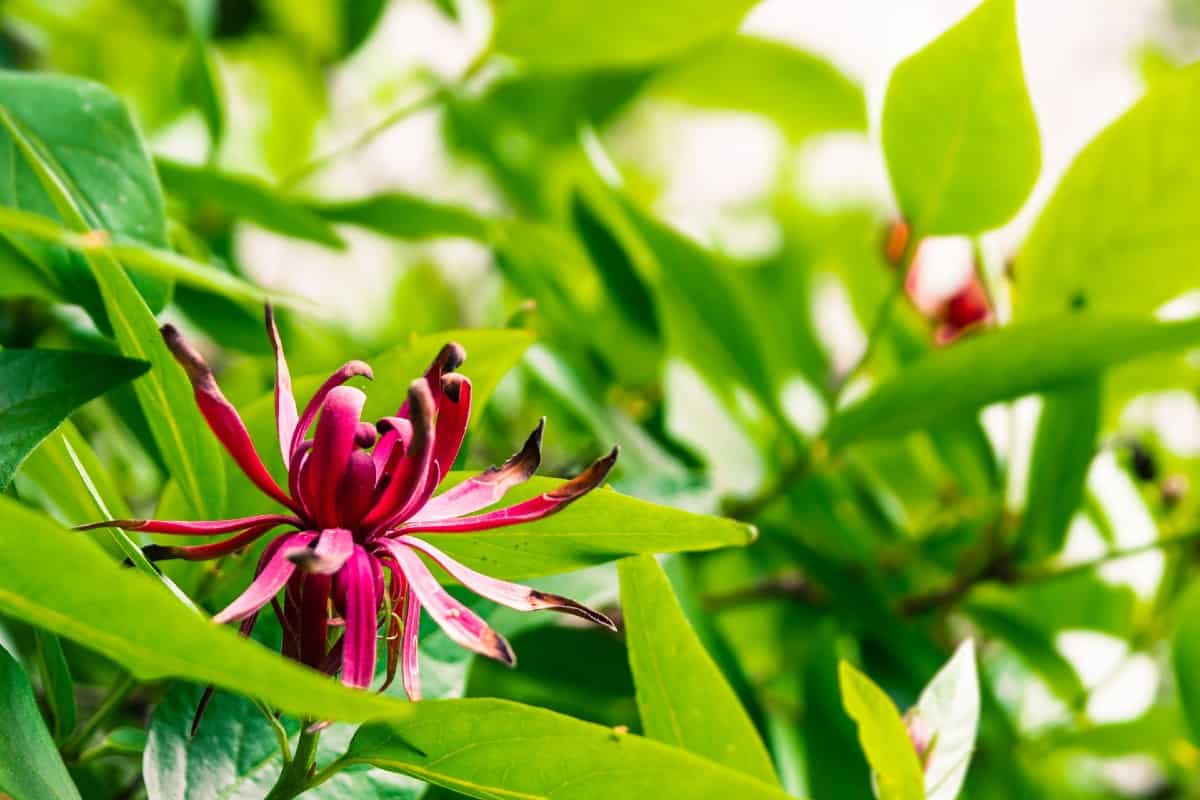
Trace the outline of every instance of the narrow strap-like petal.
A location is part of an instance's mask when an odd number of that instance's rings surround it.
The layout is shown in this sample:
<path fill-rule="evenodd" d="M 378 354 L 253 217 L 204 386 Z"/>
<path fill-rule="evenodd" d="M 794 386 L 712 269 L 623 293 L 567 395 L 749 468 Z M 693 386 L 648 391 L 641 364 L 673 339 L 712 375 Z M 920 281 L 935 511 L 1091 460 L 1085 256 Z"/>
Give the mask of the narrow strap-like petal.
<path fill-rule="evenodd" d="M 309 573 L 326 574 L 336 573 L 353 554 L 355 546 L 352 531 L 337 528 L 323 530 L 312 548 L 294 549 L 288 554 L 288 558 L 301 569 Z"/>
<path fill-rule="evenodd" d="M 176 546 L 152 544 L 143 547 L 143 553 L 153 562 L 178 559 L 192 561 L 205 561 L 231 554 L 247 546 L 275 527 L 279 523 L 268 523 L 252 527 L 234 536 L 219 542 L 188 546 Z"/>
<path fill-rule="evenodd" d="M 264 524 L 281 525 L 287 524 L 300 526 L 301 522 L 298 518 L 288 515 L 265 514 L 233 519 L 209 521 L 181 521 L 136 519 L 110 520 L 78 526 L 74 530 L 83 531 L 110 527 L 155 533 L 186 535 L 215 535 L 229 533 Z"/>
<path fill-rule="evenodd" d="M 461 448 L 467 430 L 471 408 L 471 385 L 469 379 L 457 374 L 452 374 L 442 377 L 442 395 L 437 405 L 437 415 L 433 459 L 439 466 L 443 474 L 451 469 Z M 435 485 L 428 487 L 429 494 L 436 489 Z"/>
<path fill-rule="evenodd" d="M 412 501 L 419 498 L 429 474 L 434 446 L 434 404 L 427 382 L 423 379 L 417 379 L 409 387 L 409 404 L 413 431 L 412 440 L 407 451 L 401 455 L 394 451 L 385 473 L 389 478 L 370 512 L 363 519 L 363 526 L 369 528 L 384 527 L 390 524 L 412 505 Z"/>
<path fill-rule="evenodd" d="M 378 690 L 381 694 L 392 684 L 399 671 L 402 637 L 404 604 L 410 593 L 407 586 L 407 581 L 393 560 L 388 557 L 386 564 L 391 576 L 387 593 L 387 611 L 385 680 Z"/>
<path fill-rule="evenodd" d="M 370 367 L 364 362 L 355 360 L 346 363 L 331 375 L 322 385 L 312 397 L 306 406 L 295 428 L 290 446 L 290 456 L 293 457 L 306 437 L 308 430 L 325 400 L 332 390 L 340 386 L 353 377 L 362 376 L 369 380 L 373 379 L 373 373 Z"/>
<path fill-rule="evenodd" d="M 344 566 L 334 578 L 337 595 L 345 617 L 344 646 L 342 657 L 342 679 L 345 684 L 359 688 L 368 688 L 374 677 L 376 661 L 377 612 L 379 601 L 375 591 L 375 573 L 372 564 L 373 558 L 361 547 L 355 546 L 354 552 Z"/>
<path fill-rule="evenodd" d="M 400 447 L 396 457 L 402 457 L 407 450 L 412 438 L 412 422 L 406 418 L 396 417 L 385 417 L 378 421 L 377 426 L 380 436 L 372 452 L 378 473 L 382 477 L 385 473 L 388 465 L 392 459 L 394 449 Z"/>
<path fill-rule="evenodd" d="M 544 417 L 527 439 L 522 448 L 499 467 L 494 467 L 461 483 L 429 501 L 410 518 L 409 523 L 446 519 L 471 513 L 490 506 L 499 501 L 510 488 L 526 481 L 536 472 L 541 460 L 541 445 L 545 422 Z"/>
<path fill-rule="evenodd" d="M 419 669 L 419 638 L 421 605 L 414 592 L 410 591 L 405 599 L 403 639 L 402 644 L 401 667 L 402 683 L 410 700 L 417 701 L 421 699 L 421 687 Z"/>
<path fill-rule="evenodd" d="M 329 612 L 328 606 L 332 588 L 332 575 L 317 573 L 309 573 L 303 576 L 299 613 L 299 661 L 315 669 L 320 668 L 326 656 Z"/>
<path fill-rule="evenodd" d="M 177 329 L 170 325 L 164 325 L 161 329 L 162 336 L 173 356 L 182 365 L 192 384 L 197 405 L 214 433 L 249 479 L 262 491 L 276 501 L 294 510 L 294 504 L 273 478 L 257 453 L 245 425 L 237 411 L 220 390 L 209 367 L 197 351 L 188 344 Z"/>
<path fill-rule="evenodd" d="M 429 532 L 469 532 L 539 520 L 560 510 L 601 484 L 616 460 L 619 451 L 615 447 L 608 455 L 594 463 L 580 475 L 551 491 L 504 509 L 469 517 L 408 523 L 398 529 L 398 533 Z"/>
<path fill-rule="evenodd" d="M 307 501 L 315 504 L 315 508 L 308 508 L 322 525 L 334 527 L 338 524 L 337 503 L 339 486 L 355 447 L 355 434 L 366 396 L 360 389 L 346 386 L 334 387 L 327 397 L 316 428 L 313 447 L 306 468 L 310 477 L 308 486 L 303 482 Z"/>
<path fill-rule="evenodd" d="M 424 380 L 428 383 L 434 403 L 439 402 L 442 388 L 441 377 L 452 372 L 464 363 L 466 356 L 466 351 L 461 345 L 455 342 L 447 342 L 441 349 L 423 375 Z M 411 418 L 411 396 L 408 396 L 398 411 L 397 416 L 404 418 Z"/>
<path fill-rule="evenodd" d="M 370 509 L 373 501 L 376 485 L 376 466 L 371 454 L 363 450 L 357 450 L 352 453 L 339 487 L 336 508 L 340 524 L 349 527 L 356 526 Z"/>
<path fill-rule="evenodd" d="M 381 540 L 380 544 L 394 558 L 420 603 L 452 640 L 461 646 L 511 666 L 515 665 L 516 658 L 508 642 L 491 628 L 477 615 L 453 597 L 443 588 L 414 551 L 407 546 L 394 540 Z"/>
<path fill-rule="evenodd" d="M 498 604 L 521 611 L 550 609 L 577 616 L 616 631 L 616 625 L 605 615 L 566 597 L 540 591 L 530 587 L 497 579 L 478 572 L 460 563 L 429 543 L 412 536 L 402 536 L 395 540 L 399 544 L 406 545 L 427 555 L 453 578 L 475 593 Z"/>
<path fill-rule="evenodd" d="M 289 369 L 276 323 L 272 306 L 268 304 L 265 310 L 265 322 L 275 359 L 275 406 L 278 438 L 281 454 L 285 468 L 291 465 L 291 445 L 298 420 L 298 413 Z"/>
<path fill-rule="evenodd" d="M 247 589 L 237 598 L 213 618 L 215 622 L 224 623 L 241 620 L 254 613 L 272 600 L 288 581 L 295 569 L 295 565 L 285 556 L 292 548 L 305 547 L 316 537 L 315 532 L 307 531 L 283 536 L 275 540 L 264 553 L 262 569 Z"/>

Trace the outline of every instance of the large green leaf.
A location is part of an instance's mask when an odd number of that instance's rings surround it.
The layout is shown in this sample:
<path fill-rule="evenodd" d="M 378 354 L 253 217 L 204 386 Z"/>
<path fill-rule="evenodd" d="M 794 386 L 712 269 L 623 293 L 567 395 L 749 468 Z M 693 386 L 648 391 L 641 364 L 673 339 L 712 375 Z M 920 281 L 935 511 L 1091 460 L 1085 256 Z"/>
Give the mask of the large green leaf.
<path fill-rule="evenodd" d="M 314 214 L 330 222 L 359 226 L 398 239 L 420 239 L 451 236 L 487 240 L 490 235 L 490 220 L 465 207 L 436 202 L 416 195 L 388 193 L 358 199 L 330 202 L 311 202 L 307 208 Z"/>
<path fill-rule="evenodd" d="M 105 309 L 121 350 L 125 355 L 151 362 L 151 371 L 133 385 L 160 453 L 195 511 L 209 518 L 217 517 L 224 505 L 223 462 L 219 446 L 195 406 L 190 384 L 161 339 L 157 321 L 118 261 L 108 253 L 96 252 L 85 257 L 99 286 Z M 44 154 L 45 147 L 23 129 L 17 120 L 0 107 L 0 120 L 68 228 L 80 233 L 88 231 L 88 222 L 66 179 Z"/>
<path fill-rule="evenodd" d="M 8 71 L 0 73 L 0 105 L 39 145 L 40 153 L 70 185 L 87 228 L 101 228 L 153 247 L 166 245 L 166 223 L 161 190 L 145 146 L 121 101 L 104 86 L 75 78 Z M 10 133 L 0 132 L 0 200 L 2 204 L 50 216 L 61 213 L 22 154 Z M 106 315 L 95 280 L 83 259 L 60 249 L 20 237 L 13 240 L 28 256 L 49 266 L 59 279 L 65 297 L 84 306 L 99 321 Z M 134 272 L 133 283 L 152 310 L 158 311 L 167 303 L 171 283 Z"/>
<path fill-rule="evenodd" d="M 101 652 L 142 680 L 179 677 L 256 697 L 293 715 L 354 721 L 405 715 L 409 705 L 370 693 L 353 691 L 326 677 L 288 661 L 257 644 L 239 637 L 232 629 L 215 626 L 180 603 L 147 576 L 119 566 L 86 537 L 63 530 L 49 520 L 5 498 L 0 498 L 0 559 L 7 573 L 0 587 L 0 611 L 59 634 Z"/>
<path fill-rule="evenodd" d="M 753 4 L 754 0 L 659 0 L 652 3 L 625 0 L 597 3 L 586 0 L 507 0 L 497 4 L 493 46 L 500 52 L 514 57 L 533 68 L 549 71 L 571 71 L 610 67 L 635 67 L 663 60 L 684 51 L 693 46 L 733 31 Z"/>
<path fill-rule="evenodd" d="M 1200 130 L 1200 65 L 1194 65 L 1156 82 L 1143 99 L 1090 143 L 1074 161 L 1039 218 L 1016 264 L 1020 294 L 1016 313 L 1030 317 L 1054 315 L 1067 309 L 1083 307 L 1091 311 L 1150 311 L 1171 298 L 1196 287 L 1195 254 L 1200 244 L 1200 160 L 1195 157 L 1196 130 Z"/>
<path fill-rule="evenodd" d="M 777 788 L 686 752 L 634 735 L 588 723 L 536 708 L 499 700 L 469 699 L 422 702 L 413 708 L 413 715 L 402 724 L 374 724 L 361 727 L 342 762 L 346 765 L 370 764 L 444 786 L 467 796 L 495 800 L 499 798 L 542 798 L 546 800 L 606 800 L 613 797 L 634 798 L 668 794 L 674 800 L 705 800 L 718 797 L 782 800 L 788 796 Z"/>
<path fill-rule="evenodd" d="M 696 107 L 727 109 L 757 113 L 773 119 L 790 139 L 798 140 L 815 133 L 840 130 L 864 130 L 867 124 L 866 105 L 861 88 L 827 61 L 787 45 L 751 36 L 736 35 L 701 46 L 661 68 L 648 82 L 645 91 L 655 96 L 683 102 Z"/>
<path fill-rule="evenodd" d="M 1131 316 L 1079 315 L 1001 328 L 934 352 L 911 365 L 858 402 L 844 409 L 831 422 L 826 433 L 831 444 L 842 445 L 854 439 L 902 433 L 923 428 L 954 414 L 975 410 L 994 402 L 1015 398 L 1029 393 L 1059 389 L 1093 375 L 1108 366 L 1152 353 L 1190 347 L 1200 343 L 1200 320 L 1162 323 Z"/>
<path fill-rule="evenodd" d="M 695 514 L 625 496 L 603 487 L 572 503 L 569 507 L 544 520 L 465 534 L 424 534 L 441 549 L 484 572 L 513 580 L 573 570 L 637 554 L 694 551 L 749 544 L 757 536 L 752 526 L 734 520 Z M 539 477 L 509 491 L 501 505 L 507 505 L 551 490 L 562 481 Z M 475 473 L 451 473 L 445 485 L 449 486 Z"/>
<path fill-rule="evenodd" d="M 30 683 L 24 671 L 8 651 L 0 645 L 0 717 L 5 721 L 0 727 L 0 795 L 10 795 L 13 800 L 77 800 L 80 796 L 65 767 L 38 709 Z"/>
<path fill-rule="evenodd" d="M 882 138 L 888 169 L 901 211 L 922 235 L 978 232 L 1002 225 L 1018 211 L 1034 185 L 1040 168 L 1040 144 L 1036 122 L 1023 75 L 1016 26 L 1015 0 L 985 0 L 974 12 L 922 50 L 902 62 L 891 76 L 884 105 Z"/>
<path fill-rule="evenodd" d="M 925 796 L 922 768 L 915 749 L 909 739 L 904 721 L 892 701 L 872 680 L 843 660 L 839 666 L 839 679 L 843 704 L 847 713 L 857 724 L 860 743 L 876 779 L 880 800 L 924 800 Z"/>
<path fill-rule="evenodd" d="M 312 241 L 332 248 L 343 249 L 345 244 L 329 224 L 297 202 L 278 194 L 264 183 L 251 177 L 223 172 L 207 166 L 194 166 L 159 158 L 157 164 L 164 187 L 171 194 L 188 202 L 200 214 L 215 210 L 219 213 L 253 222 L 266 229 L 288 236 Z"/>
<path fill-rule="evenodd" d="M 1034 562 L 1050 557 L 1062 548 L 1071 519 L 1083 500 L 1087 473 L 1096 449 L 1101 419 L 1101 381 L 1093 378 L 1045 395 L 1036 435 L 1031 463 L 1026 506 L 1016 538 L 1023 555 Z"/>
<path fill-rule="evenodd" d="M 715 662 L 703 647 L 682 610 L 665 573 L 651 554 L 619 562 L 622 607 L 629 658 L 635 682 L 638 706 L 645 736 L 686 750 L 768 783 L 778 783 L 770 758 L 754 726 Z"/>
<path fill-rule="evenodd" d="M 0 350 L 0 490 L 7 485 L 24 459 L 77 408 L 114 387 L 144 373 L 148 366 L 145 362 L 94 353 L 54 350 Z"/>

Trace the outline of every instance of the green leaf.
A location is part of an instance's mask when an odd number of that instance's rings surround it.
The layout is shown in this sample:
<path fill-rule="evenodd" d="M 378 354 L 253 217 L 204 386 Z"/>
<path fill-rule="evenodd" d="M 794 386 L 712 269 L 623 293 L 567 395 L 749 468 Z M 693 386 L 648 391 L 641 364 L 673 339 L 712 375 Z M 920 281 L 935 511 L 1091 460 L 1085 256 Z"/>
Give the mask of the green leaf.
<path fill-rule="evenodd" d="M 1019 210 L 1033 187 L 1040 169 L 1040 144 L 1037 126 L 1023 74 L 1016 25 L 1015 0 L 985 0 L 977 9 L 922 50 L 902 62 L 893 73 L 887 89 L 882 122 L 882 140 L 891 181 L 901 210 L 921 235 L 976 233 L 1003 225 Z"/>
<path fill-rule="evenodd" d="M 310 202 L 307 207 L 313 214 L 330 222 L 359 226 L 397 239 L 414 240 L 437 237 L 463 237 L 486 242 L 490 235 L 490 220 L 464 207 L 437 202 L 415 195 L 388 192 L 359 199 L 334 202 Z"/>
<path fill-rule="evenodd" d="M 719 796 L 747 800 L 785 800 L 783 791 L 687 752 L 634 735 L 577 720 L 537 708 L 499 700 L 467 699 L 421 702 L 414 707 L 412 717 L 402 723 L 365 725 L 355 736 L 341 764 L 368 764 L 406 774 L 475 798 L 541 798 L 545 800 L 607 800 L 614 797 L 630 798 L 651 797 L 668 792 L 672 800 L 705 800 Z"/>
<path fill-rule="evenodd" d="M 35 637 L 38 660 L 45 699 L 53 718 L 55 739 L 60 741 L 71 734 L 75 728 L 77 711 L 74 690 L 74 681 L 60 641 L 56 636 L 41 630 L 35 630 Z"/>
<path fill-rule="evenodd" d="M 100 228 L 153 247 L 165 247 L 167 239 L 163 197 L 145 146 L 120 99 L 103 86 L 76 78 L 9 71 L 0 73 L 0 107 L 38 143 L 40 156 L 69 183 L 85 223 L 81 230 Z M 20 153 L 21 147 L 10 133 L 0 132 L 0 203 L 46 216 L 63 213 Z M 106 315 L 95 281 L 82 258 L 41 243 L 15 238 L 14 243 L 32 259 L 49 266 L 59 280 L 65 297 L 84 306 L 98 322 Z M 170 282 L 133 272 L 133 284 L 153 311 L 161 310 L 169 297 Z"/>
<path fill-rule="evenodd" d="M 1025 557 L 1034 562 L 1050 557 L 1062 549 L 1071 519 L 1083 500 L 1088 469 L 1095 454 L 1101 421 L 1101 380 L 1093 378 L 1045 395 L 1034 444 L 1028 483 L 1028 498 L 1016 539 Z"/>
<path fill-rule="evenodd" d="M 734 520 L 695 514 L 625 496 L 605 487 L 593 491 L 551 517 L 535 522 L 464 534 L 422 534 L 446 552 L 481 571 L 513 580 L 567 571 L 639 554 L 696 551 L 749 544 L 757 535 L 752 526 Z M 510 490 L 500 505 L 506 506 L 548 491 L 561 484 L 560 480 L 538 477 Z M 450 473 L 443 486 L 448 487 L 476 473 Z"/>
<path fill-rule="evenodd" d="M 1078 705 L 1086 696 L 1086 691 L 1076 671 L 1056 648 L 1051 632 L 1044 627 L 1035 613 L 1027 610 L 1005 589 L 992 585 L 980 585 L 972 591 L 964 604 L 964 610 L 971 620 L 983 631 L 1008 645 L 1027 667 L 1043 679 L 1050 690 L 1070 706 Z"/>
<path fill-rule="evenodd" d="M 148 365 L 144 362 L 101 354 L 59 350 L 2 350 L 0 354 L 0 488 L 7 486 L 23 460 L 74 411 L 85 403 L 103 394 L 115 386 L 133 379 L 145 372 Z"/>
<path fill-rule="evenodd" d="M 961 791 L 975 746 L 980 716 L 980 692 L 973 639 L 961 644 L 954 655 L 934 677 L 922 692 L 916 706 L 923 721 L 935 737 L 925 765 L 924 783 L 928 800 L 955 800 Z"/>
<path fill-rule="evenodd" d="M 1200 584 L 1194 583 L 1178 603 L 1176 613 L 1179 621 L 1172 638 L 1171 653 L 1175 679 L 1189 737 L 1194 744 L 1200 744 Z"/>
<path fill-rule="evenodd" d="M 770 784 L 779 783 L 770 758 L 754 726 L 711 656 L 707 653 L 686 618 L 666 576 L 652 554 L 623 560 L 618 564 L 627 647 L 636 688 L 636 696 L 645 736 L 686 750 Z"/>
<path fill-rule="evenodd" d="M 934 352 L 909 366 L 856 403 L 847 407 L 834 418 L 825 434 L 835 447 L 856 439 L 904 433 L 929 426 L 948 416 L 1035 392 L 1056 390 L 1091 376 L 1105 367 L 1152 353 L 1190 347 L 1200 343 L 1200 321 L 1161 322 L 1130 316 L 1073 316 L 1011 326 L 984 333 Z"/>
<path fill-rule="evenodd" d="M 0 793 L 5 793 L 15 800 L 79 799 L 80 795 L 72 781 L 38 710 L 31 685 L 23 669 L 4 648 L 0 646 L 0 717 L 5 721 L 0 727 Z"/>
<path fill-rule="evenodd" d="M 194 166 L 159 158 L 157 164 L 164 187 L 169 193 L 186 201 L 199 213 L 215 211 L 236 218 L 248 220 L 266 229 L 288 236 L 315 242 L 335 249 L 344 249 L 345 244 L 329 224 L 297 202 L 280 195 L 263 182 L 252 177 L 223 172 L 208 166 Z"/>
<path fill-rule="evenodd" d="M 1036 223 L 1015 266 L 1021 288 L 1017 314 L 1029 317 L 1047 316 L 1082 307 L 1090 311 L 1151 311 L 1171 298 L 1197 287 L 1193 256 L 1200 245 L 1200 162 L 1195 157 L 1195 135 L 1200 126 L 1200 65 L 1194 65 L 1155 83 L 1140 102 L 1092 141 L 1073 162 Z"/>
<path fill-rule="evenodd" d="M 190 383 L 163 343 L 154 316 L 119 263 L 110 254 L 99 252 L 85 257 L 100 289 L 106 312 L 121 350 L 125 355 L 151 362 L 151 371 L 133 384 L 138 399 L 160 452 L 197 515 L 216 519 L 224 505 L 222 476 L 224 464 L 219 446 L 195 406 Z M 79 233 L 86 232 L 88 224 L 65 179 L 43 155 L 44 147 L 26 133 L 12 116 L 0 107 L 0 119 L 68 227 Z"/>
<path fill-rule="evenodd" d="M 654 96 L 682 102 L 696 107 L 738 110 L 760 114 L 774 120 L 791 140 L 798 141 L 817 133 L 842 130 L 865 130 L 867 126 L 866 102 L 861 88 L 824 59 L 784 44 L 751 36 L 735 35 L 699 47 L 656 71 L 644 91 Z"/>
<path fill-rule="evenodd" d="M 901 715 L 887 695 L 866 676 L 843 660 L 839 666 L 839 680 L 843 704 L 847 713 L 857 724 L 860 744 L 875 776 L 880 800 L 923 800 L 925 796 L 922 768 Z"/>
<path fill-rule="evenodd" d="M 571 71 L 603 68 L 640 66 L 663 60 L 704 42 L 733 31 L 755 2 L 751 0 L 658 0 L 654 3 L 620 0 L 600 4 L 584 0 L 506 0 L 496 4 L 493 46 L 497 51 L 516 58 L 533 69 L 549 71 Z"/>
<path fill-rule="evenodd" d="M 326 677 L 288 661 L 227 628 L 215 626 L 180 603 L 145 574 L 121 568 L 85 537 L 63 530 L 49 520 L 5 498 L 0 498 L 0 563 L 6 564 L 6 578 L 0 586 L 0 611 L 96 649 L 143 681 L 175 676 L 256 697 L 286 712 L 298 716 L 352 721 L 403 716 L 411 706 L 388 698 L 351 690 Z"/>

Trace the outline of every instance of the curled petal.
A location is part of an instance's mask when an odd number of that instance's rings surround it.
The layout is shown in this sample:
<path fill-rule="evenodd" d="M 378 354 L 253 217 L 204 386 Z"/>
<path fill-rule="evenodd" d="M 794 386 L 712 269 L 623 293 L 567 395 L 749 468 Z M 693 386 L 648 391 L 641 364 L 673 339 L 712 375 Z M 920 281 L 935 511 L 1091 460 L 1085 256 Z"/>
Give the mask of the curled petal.
<path fill-rule="evenodd" d="M 355 526 L 369 510 L 373 502 L 376 483 L 376 466 L 371 454 L 365 451 L 359 450 L 352 453 L 338 490 L 337 510 L 342 526 Z"/>
<path fill-rule="evenodd" d="M 491 577 L 475 571 L 455 560 L 437 548 L 415 537 L 403 536 L 395 540 L 399 544 L 406 545 L 427 555 L 458 582 L 475 593 L 498 604 L 521 611 L 551 609 L 583 618 L 616 631 L 616 627 L 610 618 L 571 599 Z"/>
<path fill-rule="evenodd" d="M 412 549 L 394 540 L 385 539 L 378 542 L 395 561 L 404 574 L 411 589 L 422 606 L 454 642 L 463 647 L 499 661 L 509 666 L 515 666 L 516 658 L 508 642 L 468 608 L 451 596 L 440 584 Z"/>
<path fill-rule="evenodd" d="M 429 501 L 410 518 L 410 523 L 451 518 L 481 510 L 499 501 L 510 488 L 527 480 L 536 472 L 541 460 L 541 445 L 545 422 L 544 417 L 527 439 L 522 448 L 499 467 L 494 467 L 454 487 Z"/>
<path fill-rule="evenodd" d="M 285 557 L 284 553 L 293 548 L 307 546 L 316 536 L 315 532 L 307 531 L 283 536 L 273 541 L 264 552 L 261 563 L 261 570 L 249 587 L 226 608 L 213 617 L 214 621 L 221 624 L 244 619 L 257 611 L 273 599 L 288 581 L 295 569 L 295 565 Z"/>
<path fill-rule="evenodd" d="M 334 578 L 335 591 L 345 617 L 344 645 L 342 657 L 342 681 L 348 685 L 359 688 L 367 688 L 373 680 L 376 662 L 376 636 L 378 599 L 375 589 L 375 571 L 372 564 L 373 558 L 361 547 L 355 546 L 353 554 Z"/>
<path fill-rule="evenodd" d="M 355 437 L 359 419 L 366 397 L 362 391 L 353 387 L 339 386 L 331 390 L 324 404 L 317 426 L 307 468 L 309 483 L 301 482 L 306 490 L 306 502 L 315 503 L 315 508 L 307 509 L 323 524 L 332 526 L 337 524 L 337 503 L 339 486 L 355 447 Z"/>
<path fill-rule="evenodd" d="M 373 373 L 370 367 L 364 362 L 355 360 L 346 363 L 331 375 L 312 397 L 306 406 L 297 424 L 291 441 L 290 452 L 292 459 L 304 439 L 308 430 L 329 393 L 353 377 L 361 376 L 373 381 Z"/>
<path fill-rule="evenodd" d="M 287 559 L 306 572 L 316 574 L 332 574 L 337 572 L 351 556 L 355 547 L 352 532 L 345 529 L 336 528 L 323 530 L 313 547 L 294 548 L 283 553 Z"/>
<path fill-rule="evenodd" d="M 466 356 L 466 351 L 461 345 L 455 342 L 447 342 L 441 349 L 425 372 L 423 377 L 429 387 L 435 404 L 440 401 L 442 386 L 441 380 L 442 376 L 452 372 L 464 363 Z M 410 398 L 406 398 L 398 413 L 398 417 L 411 418 L 411 407 Z"/>
<path fill-rule="evenodd" d="M 386 468 L 392 461 L 394 451 L 397 459 L 403 456 L 412 440 L 413 430 L 411 421 L 406 418 L 396 417 L 386 417 L 378 421 L 376 428 L 380 435 L 372 453 L 378 472 L 381 477 L 386 474 Z"/>
<path fill-rule="evenodd" d="M 457 374 L 449 374 L 442 377 L 442 393 L 438 405 L 431 472 L 424 488 L 424 495 L 418 508 L 425 503 L 437 487 L 441 475 L 450 469 L 457 457 L 465 437 L 470 415 L 471 403 L 471 383 L 464 377 Z M 441 474 L 431 474 L 435 464 Z"/>
<path fill-rule="evenodd" d="M 619 449 L 615 447 L 608 455 L 594 463 L 579 475 L 551 491 L 504 509 L 469 517 L 409 523 L 398 529 L 398 533 L 427 532 L 468 532 L 533 521 L 544 518 L 560 510 L 601 484 L 616 461 Z"/>
<path fill-rule="evenodd" d="M 173 356 L 182 365 L 192 384 L 197 405 L 214 433 L 249 479 L 262 491 L 273 499 L 290 508 L 294 505 L 268 471 L 256 451 L 245 425 L 237 411 L 220 390 L 210 369 L 201 356 L 183 338 L 179 331 L 171 325 L 164 325 L 161 329 L 162 336 Z"/>
<path fill-rule="evenodd" d="M 275 359 L 275 405 L 278 439 L 284 466 L 288 467 L 291 460 L 291 445 L 298 420 L 297 407 L 293 391 L 290 373 L 276 323 L 272 306 L 267 303 L 265 311 L 265 322 Z"/>
<path fill-rule="evenodd" d="M 193 561 L 201 561 L 213 559 L 228 555 L 248 546 L 274 527 L 278 523 L 268 523 L 252 527 L 228 539 L 218 542 L 200 545 L 184 546 L 171 546 L 156 544 L 145 545 L 142 549 L 147 558 L 153 562 L 178 559 Z"/>
<path fill-rule="evenodd" d="M 424 379 L 418 379 L 410 385 L 408 402 L 413 430 L 413 438 L 407 452 L 400 454 L 394 449 L 384 474 L 389 477 L 373 507 L 363 520 L 363 525 L 368 528 L 379 528 L 394 524 L 393 520 L 404 517 L 419 500 L 430 472 L 434 443 L 434 402 L 427 383 Z"/>
<path fill-rule="evenodd" d="M 273 526 L 287 524 L 299 526 L 301 522 L 298 518 L 288 515 L 266 514 L 233 519 L 210 521 L 179 521 L 130 519 L 122 520 L 111 520 L 78 526 L 73 530 L 82 531 L 112 527 L 154 533 L 185 535 L 215 535 L 234 532 L 254 526 L 269 524 Z"/>
<path fill-rule="evenodd" d="M 311 440 L 304 440 L 292 455 L 288 473 L 288 489 L 291 496 L 304 507 L 305 502 L 301 488 L 301 476 L 313 444 Z"/>

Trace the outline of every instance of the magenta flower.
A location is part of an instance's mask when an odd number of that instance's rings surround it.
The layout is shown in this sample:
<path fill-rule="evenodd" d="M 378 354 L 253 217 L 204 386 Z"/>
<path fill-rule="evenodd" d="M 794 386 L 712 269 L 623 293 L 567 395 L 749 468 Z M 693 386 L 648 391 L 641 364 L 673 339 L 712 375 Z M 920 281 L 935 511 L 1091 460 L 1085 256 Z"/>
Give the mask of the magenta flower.
<path fill-rule="evenodd" d="M 541 519 L 559 510 L 600 484 L 616 461 L 617 449 L 553 491 L 499 510 L 473 514 L 499 501 L 508 489 L 528 479 L 539 466 L 542 422 L 512 458 L 434 497 L 435 490 L 459 453 L 470 415 L 471 383 L 455 370 L 466 357 L 461 345 L 447 343 L 423 377 L 411 383 L 407 398 L 396 414 L 372 424 L 360 420 L 365 393 L 343 384 L 353 376 L 373 377 L 368 364 L 352 360 L 332 374 L 298 415 L 277 326 L 268 307 L 266 325 L 276 358 L 275 405 L 281 454 L 289 476 L 286 492 L 264 466 L 236 409 L 224 397 L 202 357 L 169 324 L 161 329 L 168 347 L 189 374 L 201 413 L 241 469 L 258 488 L 289 511 L 221 521 L 116 520 L 88 525 L 82 529 L 109 526 L 164 534 L 232 536 L 216 543 L 191 546 L 148 545 L 144 550 L 152 560 L 207 560 L 234 553 L 277 527 L 289 528 L 265 547 L 253 583 L 213 619 L 219 623 L 240 622 L 242 633 L 249 635 L 262 608 L 270 603 L 284 630 L 283 654 L 330 675 L 340 670 L 344 684 L 367 689 L 376 672 L 376 642 L 380 627 L 386 625 L 387 673 L 383 688 L 390 684 L 399 668 L 407 695 L 420 699 L 417 640 L 422 607 L 457 644 L 512 666 L 516 659 L 507 641 L 444 589 L 419 556 L 425 555 L 456 580 L 486 599 L 518 610 L 555 609 L 613 628 L 611 619 L 570 599 L 485 576 L 458 562 L 414 533 L 467 533 Z"/>

